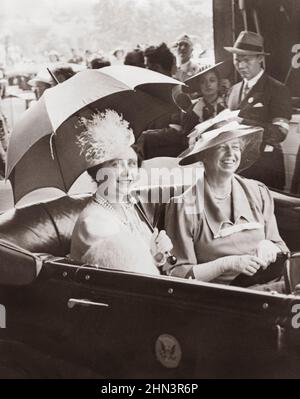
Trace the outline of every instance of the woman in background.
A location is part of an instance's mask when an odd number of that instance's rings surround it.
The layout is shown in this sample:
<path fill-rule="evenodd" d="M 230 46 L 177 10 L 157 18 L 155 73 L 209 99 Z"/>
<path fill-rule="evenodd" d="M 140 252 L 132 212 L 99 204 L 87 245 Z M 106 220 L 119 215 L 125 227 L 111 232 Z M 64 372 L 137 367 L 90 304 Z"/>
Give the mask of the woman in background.
<path fill-rule="evenodd" d="M 221 81 L 218 68 L 223 63 L 219 63 L 212 67 L 206 69 L 184 82 L 193 92 L 196 91 L 201 93 L 201 97 L 191 105 L 189 109 L 182 119 L 182 124 L 183 130 L 186 135 L 190 133 L 194 127 L 198 124 L 214 117 L 223 110 L 227 108 L 225 101 L 224 93 L 221 93 Z"/>

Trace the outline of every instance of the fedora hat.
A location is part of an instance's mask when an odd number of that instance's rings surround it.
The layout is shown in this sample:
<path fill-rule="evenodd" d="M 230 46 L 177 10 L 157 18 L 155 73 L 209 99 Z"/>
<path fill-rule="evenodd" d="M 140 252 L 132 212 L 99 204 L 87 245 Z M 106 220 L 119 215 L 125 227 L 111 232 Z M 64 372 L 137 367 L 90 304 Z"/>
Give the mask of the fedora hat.
<path fill-rule="evenodd" d="M 224 49 L 234 54 L 247 55 L 271 55 L 264 51 L 264 43 L 263 37 L 259 34 L 254 32 L 246 31 L 242 31 L 239 35 L 234 44 L 233 47 L 224 47 Z"/>
<path fill-rule="evenodd" d="M 207 150 L 231 140 L 239 138 L 243 138 L 244 142 L 244 146 L 242 151 L 241 162 L 239 167 L 239 171 L 249 168 L 257 159 L 260 153 L 260 148 L 262 140 L 263 128 L 255 126 L 244 125 L 236 121 L 229 122 L 223 121 L 213 125 L 201 135 L 199 140 L 194 145 L 186 155 L 186 156 L 179 161 L 179 164 L 183 166 L 192 164 L 201 161 L 201 155 Z"/>

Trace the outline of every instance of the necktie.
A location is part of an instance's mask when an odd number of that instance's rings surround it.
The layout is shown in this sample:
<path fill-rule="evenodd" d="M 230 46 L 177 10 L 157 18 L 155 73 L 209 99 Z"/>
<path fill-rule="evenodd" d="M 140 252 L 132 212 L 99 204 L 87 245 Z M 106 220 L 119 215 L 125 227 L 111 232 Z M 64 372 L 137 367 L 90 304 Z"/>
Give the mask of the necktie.
<path fill-rule="evenodd" d="M 205 106 L 204 104 L 203 111 L 203 121 L 205 121 L 214 117 L 215 109 L 213 105 L 209 103 L 204 100 Z"/>
<path fill-rule="evenodd" d="M 208 103 L 204 98 L 204 104 L 205 104 L 203 108 L 203 116 L 202 114 L 203 121 L 205 121 L 216 116 L 219 113 L 225 109 L 225 106 L 221 103 L 215 103 L 215 105 Z"/>
<path fill-rule="evenodd" d="M 242 95 L 242 100 L 244 100 L 248 93 L 250 89 L 247 82 L 245 83 L 244 83 Z"/>

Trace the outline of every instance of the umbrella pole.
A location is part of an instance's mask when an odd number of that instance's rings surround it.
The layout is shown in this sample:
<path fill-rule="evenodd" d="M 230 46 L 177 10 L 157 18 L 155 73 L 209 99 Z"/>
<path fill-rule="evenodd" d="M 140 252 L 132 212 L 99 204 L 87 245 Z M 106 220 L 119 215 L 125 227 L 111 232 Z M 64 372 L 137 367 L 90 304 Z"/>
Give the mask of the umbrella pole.
<path fill-rule="evenodd" d="M 52 133 L 51 137 L 50 138 L 50 151 L 54 153 L 52 154 L 56 153 L 55 154 L 57 161 L 58 166 L 62 180 L 62 181 L 64 185 L 64 190 L 66 193 L 68 192 L 65 181 L 60 162 L 57 152 L 56 147 L 54 134 L 56 133 Z"/>
<path fill-rule="evenodd" d="M 53 73 L 48 67 L 47 70 L 52 78 L 56 84 L 59 84 L 60 83 Z"/>
<path fill-rule="evenodd" d="M 154 228 L 143 210 L 140 205 L 141 204 L 135 203 L 135 207 L 138 212 L 142 218 L 145 222 L 152 233 L 154 232 Z M 168 251 L 168 255 L 167 260 L 168 263 L 173 266 L 174 265 L 177 263 L 177 258 Z"/>

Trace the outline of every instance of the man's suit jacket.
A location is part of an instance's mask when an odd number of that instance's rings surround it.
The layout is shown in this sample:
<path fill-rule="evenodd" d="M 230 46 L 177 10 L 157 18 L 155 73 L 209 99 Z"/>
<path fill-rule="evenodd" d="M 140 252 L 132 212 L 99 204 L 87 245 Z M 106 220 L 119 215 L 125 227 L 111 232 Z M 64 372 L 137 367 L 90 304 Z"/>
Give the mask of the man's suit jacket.
<path fill-rule="evenodd" d="M 275 145 L 284 140 L 285 136 L 282 132 L 282 129 L 279 129 L 271 122 L 283 120 L 290 120 L 292 112 L 292 108 L 291 99 L 288 88 L 283 84 L 264 73 L 255 85 L 250 90 L 245 98 L 241 102 L 241 98 L 243 87 L 243 81 L 236 84 L 232 87 L 228 100 L 228 105 L 229 109 L 234 110 L 240 109 L 241 111 L 239 115 L 243 118 L 257 123 L 265 128 L 264 137 L 265 144 Z"/>
<path fill-rule="evenodd" d="M 241 102 L 241 98 L 243 87 L 243 81 L 234 85 L 229 96 L 228 103 L 228 107 L 232 110 L 240 109 L 239 116 L 243 118 L 247 124 L 258 125 L 264 127 L 263 142 L 261 147 L 262 155 L 248 170 L 242 172 L 243 176 L 264 182 L 267 186 L 281 190 L 283 190 L 285 185 L 285 170 L 283 153 L 279 143 L 284 140 L 288 132 L 288 122 L 291 118 L 292 110 L 291 100 L 288 88 L 281 83 L 264 73 L 255 85 L 251 89 L 245 98 Z M 264 152 L 267 149 L 266 145 L 271 145 L 272 151 Z"/>

